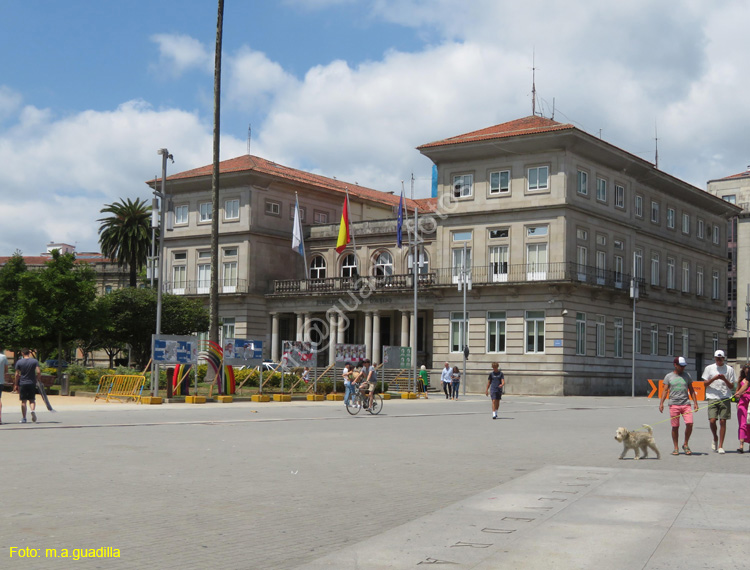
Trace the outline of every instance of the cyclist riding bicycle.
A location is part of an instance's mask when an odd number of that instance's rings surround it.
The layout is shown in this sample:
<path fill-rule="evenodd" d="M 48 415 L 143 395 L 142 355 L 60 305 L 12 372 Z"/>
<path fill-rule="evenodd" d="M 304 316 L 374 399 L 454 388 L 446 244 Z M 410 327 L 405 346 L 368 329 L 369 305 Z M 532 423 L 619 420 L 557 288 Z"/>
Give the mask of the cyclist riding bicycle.
<path fill-rule="evenodd" d="M 376 389 L 377 379 L 377 371 L 375 367 L 368 358 L 364 360 L 362 371 L 357 379 L 361 381 L 359 389 L 362 391 L 364 399 L 364 392 L 367 391 L 369 395 L 368 399 L 367 408 L 372 407 L 374 395 Z"/>

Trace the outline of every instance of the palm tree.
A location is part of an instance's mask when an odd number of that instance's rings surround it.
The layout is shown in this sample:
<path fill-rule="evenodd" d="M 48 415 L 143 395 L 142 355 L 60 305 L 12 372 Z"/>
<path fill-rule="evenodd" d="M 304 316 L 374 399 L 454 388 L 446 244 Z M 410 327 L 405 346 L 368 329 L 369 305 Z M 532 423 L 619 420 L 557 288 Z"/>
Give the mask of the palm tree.
<path fill-rule="evenodd" d="M 137 273 L 146 263 L 151 245 L 151 230 L 150 226 L 151 208 L 144 200 L 137 199 L 133 201 L 128 199 L 106 205 L 100 212 L 113 215 L 98 220 L 101 224 L 99 230 L 100 237 L 99 242 L 103 254 L 117 262 L 119 267 L 129 266 L 129 285 L 134 288 L 137 284 Z"/>

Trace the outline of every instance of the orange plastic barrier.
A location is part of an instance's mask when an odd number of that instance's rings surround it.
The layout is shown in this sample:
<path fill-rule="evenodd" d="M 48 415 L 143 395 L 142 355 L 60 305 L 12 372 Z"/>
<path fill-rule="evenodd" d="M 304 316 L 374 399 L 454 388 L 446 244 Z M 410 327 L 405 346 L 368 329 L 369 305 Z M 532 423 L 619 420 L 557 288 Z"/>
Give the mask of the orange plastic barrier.
<path fill-rule="evenodd" d="M 656 385 L 652 379 L 647 379 L 652 388 L 652 390 L 648 396 L 649 399 L 654 396 L 657 392 L 660 400 L 664 392 L 663 380 L 658 380 L 658 385 Z M 700 402 L 705 400 L 705 386 L 704 382 L 700 381 L 695 381 L 691 383 L 697 398 Z"/>

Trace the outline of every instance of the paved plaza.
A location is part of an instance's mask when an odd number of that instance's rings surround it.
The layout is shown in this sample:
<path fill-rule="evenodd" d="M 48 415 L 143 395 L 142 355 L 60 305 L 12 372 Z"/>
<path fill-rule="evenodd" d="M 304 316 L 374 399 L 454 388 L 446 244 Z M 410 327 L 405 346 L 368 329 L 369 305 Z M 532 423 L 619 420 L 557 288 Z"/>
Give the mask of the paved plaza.
<path fill-rule="evenodd" d="M 705 409 L 698 412 L 691 444 L 693 455 L 673 457 L 668 416 L 659 413 L 656 398 L 504 397 L 498 421 L 491 420 L 489 400 L 475 395 L 451 402 L 436 394 L 428 400 L 387 400 L 381 416 L 349 416 L 341 402 L 250 403 L 146 406 L 97 402 L 81 398 L 53 398 L 58 413 L 39 411 L 39 423 L 21 425 L 17 395 L 4 394 L 0 446 L 3 459 L 0 522 L 0 568 L 174 568 L 178 569 L 413 568 L 436 565 L 454 568 L 623 568 L 746 568 L 750 557 L 747 489 L 750 484 L 750 454 L 736 454 L 736 417 L 729 422 L 725 456 L 712 452 Z M 662 459 L 618 460 L 622 447 L 613 439 L 616 427 L 636 428 L 651 423 Z M 99 558 L 73 559 L 82 549 L 98 549 Z"/>

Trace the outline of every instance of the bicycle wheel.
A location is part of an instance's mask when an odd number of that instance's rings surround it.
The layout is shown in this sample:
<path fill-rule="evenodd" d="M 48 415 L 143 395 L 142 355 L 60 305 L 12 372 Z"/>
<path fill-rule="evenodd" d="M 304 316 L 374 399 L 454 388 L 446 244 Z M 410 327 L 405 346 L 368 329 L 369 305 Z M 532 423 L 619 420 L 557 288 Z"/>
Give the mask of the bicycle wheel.
<path fill-rule="evenodd" d="M 357 393 L 357 395 L 351 397 L 349 401 L 346 405 L 347 412 L 352 415 L 358 414 L 362 407 L 361 397 Z"/>
<path fill-rule="evenodd" d="M 379 394 L 375 394 L 373 397 L 373 401 L 372 405 L 368 410 L 371 414 L 375 415 L 379 414 L 382 410 L 383 404 L 383 397 Z"/>

